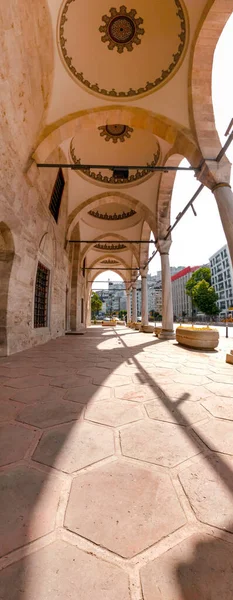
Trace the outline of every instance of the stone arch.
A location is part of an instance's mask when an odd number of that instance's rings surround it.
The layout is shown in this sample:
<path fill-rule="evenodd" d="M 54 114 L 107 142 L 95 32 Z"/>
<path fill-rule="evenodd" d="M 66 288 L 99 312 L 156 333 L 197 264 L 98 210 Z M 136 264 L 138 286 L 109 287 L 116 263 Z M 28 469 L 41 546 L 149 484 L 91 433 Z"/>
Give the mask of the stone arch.
<path fill-rule="evenodd" d="M 107 259 L 117 260 L 115 255 L 109 254 L 104 254 L 100 257 L 99 257 L 93 261 L 89 268 L 91 269 L 95 267 L 99 262 L 100 264 L 102 260 Z M 122 267 L 122 264 L 124 267 L 129 268 L 130 268 L 129 264 L 123 259 L 122 258 L 119 260 L 119 264 L 120 262 Z M 107 266 L 108 265 L 103 265 L 105 269 L 109 270 L 113 270 L 111 267 L 115 265 L 111 265 Z M 116 266 L 117 268 L 117 265 Z"/>
<path fill-rule="evenodd" d="M 0 224 L 0 280 L 1 284 L 0 291 L 0 357 L 8 355 L 8 337 L 7 332 L 8 310 L 9 290 L 9 286 L 15 251 L 15 247 L 12 233 L 6 223 L 2 222 Z"/>
<path fill-rule="evenodd" d="M 170 223 L 171 201 L 175 178 L 177 173 L 176 171 L 169 171 L 169 173 L 161 174 L 156 203 L 156 207 L 157 239 L 164 239 L 168 232 L 169 227 Z M 165 164 L 169 166 L 178 166 L 185 156 L 178 154 L 171 154 L 167 159 Z"/>
<path fill-rule="evenodd" d="M 98 242 L 105 238 L 106 238 L 106 232 L 96 238 L 90 243 L 85 246 L 81 254 L 80 260 L 82 262 L 87 254 L 88 251 Z M 111 238 L 121 242 L 127 241 L 126 237 L 122 236 L 122 234 L 111 233 Z M 133 244 L 130 245 L 130 246 L 133 252 L 134 257 L 135 255 L 135 259 L 139 264 L 139 255 L 137 247 Z M 104 256 L 104 255 L 105 254 L 101 255 Z"/>
<path fill-rule="evenodd" d="M 47 229 L 43 234 L 40 240 L 39 245 L 39 254 L 43 257 L 44 257 L 46 261 L 51 267 L 55 267 L 57 262 L 56 251 L 56 239 L 53 227 L 51 223 L 49 223 Z"/>
<path fill-rule="evenodd" d="M 183 153 L 193 166 L 198 166 L 201 160 L 201 156 L 195 140 L 190 130 L 170 119 L 164 116 L 142 108 L 129 106 L 110 105 L 85 110 L 73 113 L 47 126 L 42 133 L 37 147 L 33 155 L 34 160 L 38 163 L 44 163 L 56 148 L 64 141 L 74 136 L 82 128 L 89 129 L 103 125 L 103 123 L 112 124 L 119 123 L 135 128 L 147 130 L 166 141 Z"/>
<path fill-rule="evenodd" d="M 141 267 L 145 264 L 147 263 L 149 255 L 149 243 L 144 243 L 140 244 L 140 265 Z M 151 229 L 149 225 L 145 220 L 142 225 L 141 236 L 141 240 L 144 242 L 149 242 L 151 234 Z"/>
<path fill-rule="evenodd" d="M 206 6 L 201 19 L 193 46 L 192 59 L 190 65 L 190 80 L 191 84 L 189 90 L 190 99 L 192 128 L 196 135 L 197 143 L 204 158 L 215 158 L 221 148 L 221 145 L 215 124 L 212 96 L 212 73 L 214 53 L 218 40 L 232 12 L 232 3 L 227 0 L 209 0 Z M 184 156 L 189 159 L 184 152 Z"/>
<path fill-rule="evenodd" d="M 93 279 L 90 271 L 90 279 L 92 279 L 91 283 L 92 285 L 96 278 L 96 277 L 102 273 L 109 270 L 114 272 L 120 276 L 123 280 L 126 286 L 127 282 L 127 275 L 119 269 L 114 268 L 116 267 L 111 267 L 111 269 L 106 269 L 106 267 L 102 268 L 101 268 L 93 274 Z"/>
<path fill-rule="evenodd" d="M 102 204 L 110 202 L 111 197 L 115 199 L 111 200 L 115 203 L 118 199 L 120 205 L 120 202 L 127 202 L 130 208 L 140 211 L 142 215 L 142 218 L 148 222 L 155 236 L 155 229 L 156 225 L 154 216 L 152 212 L 140 201 L 129 195 L 121 192 L 113 192 L 115 193 L 104 192 L 104 193 L 93 196 L 83 202 L 72 211 L 69 216 L 68 219 L 67 240 L 72 239 L 73 232 L 75 227 L 77 223 L 81 217 L 81 213 L 87 206 L 91 206 L 91 204 L 93 208 L 98 208 Z"/>

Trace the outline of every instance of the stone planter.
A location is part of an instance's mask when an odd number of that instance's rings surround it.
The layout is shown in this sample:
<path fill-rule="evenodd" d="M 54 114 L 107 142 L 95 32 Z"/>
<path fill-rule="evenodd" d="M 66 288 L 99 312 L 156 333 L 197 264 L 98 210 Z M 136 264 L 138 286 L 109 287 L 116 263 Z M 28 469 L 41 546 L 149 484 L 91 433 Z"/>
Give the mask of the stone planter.
<path fill-rule="evenodd" d="M 144 333 L 153 333 L 155 328 L 154 327 L 153 325 L 141 325 L 140 331 Z"/>
<path fill-rule="evenodd" d="M 158 337 L 161 332 L 162 328 L 162 326 L 158 326 L 154 327 L 154 332 L 156 337 Z"/>
<path fill-rule="evenodd" d="M 204 349 L 208 350 L 214 349 L 218 346 L 219 340 L 219 334 L 216 329 L 208 328 L 203 328 L 201 329 L 189 327 L 178 327 L 176 330 L 176 338 L 177 342 L 183 345 L 196 349 Z"/>
<path fill-rule="evenodd" d="M 231 349 L 230 354 L 226 354 L 226 363 L 231 364 L 233 365 L 233 349 L 232 351 Z"/>
<path fill-rule="evenodd" d="M 116 326 L 116 322 L 113 320 L 111 321 L 102 321 L 102 326 Z"/>

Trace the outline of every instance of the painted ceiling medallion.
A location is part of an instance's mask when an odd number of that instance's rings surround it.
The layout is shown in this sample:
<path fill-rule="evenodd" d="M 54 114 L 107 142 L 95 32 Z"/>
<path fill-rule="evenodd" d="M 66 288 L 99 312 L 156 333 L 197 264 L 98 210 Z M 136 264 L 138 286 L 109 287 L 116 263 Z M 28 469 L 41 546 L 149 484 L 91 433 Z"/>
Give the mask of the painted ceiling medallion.
<path fill-rule="evenodd" d="M 88 214 L 96 218 L 106 220 L 120 220 L 129 218 L 135 215 L 136 213 L 137 212 L 132 209 L 131 210 L 127 212 L 123 211 L 122 213 L 106 214 L 108 213 L 99 213 L 99 211 L 90 210 Z"/>
<path fill-rule="evenodd" d="M 105 138 L 107 142 L 111 140 L 113 143 L 117 143 L 118 141 L 123 142 L 124 142 L 126 138 L 130 138 L 133 131 L 133 128 L 130 127 L 125 125 L 118 124 L 114 124 L 112 125 L 108 125 L 97 127 L 100 131 L 100 136 Z"/>
<path fill-rule="evenodd" d="M 114 251 L 126 249 L 127 247 L 126 245 L 121 243 L 115 244 L 104 244 L 98 243 L 96 244 L 95 244 L 94 248 L 100 250 Z"/>
<path fill-rule="evenodd" d="M 145 33 L 144 29 L 140 27 L 144 20 L 140 17 L 136 18 L 137 10 L 131 9 L 128 13 L 126 8 L 123 4 L 118 11 L 114 7 L 109 10 L 111 16 L 105 15 L 101 18 L 105 25 L 100 25 L 99 32 L 106 34 L 100 38 L 104 43 L 108 43 L 108 49 L 112 50 L 116 47 L 119 54 L 123 53 L 126 48 L 130 53 L 133 49 L 133 44 L 140 45 L 142 40 L 138 37 Z"/>
<path fill-rule="evenodd" d="M 63 0 L 58 22 L 58 45 L 61 58 L 64 65 L 70 76 L 88 92 L 105 99 L 126 101 L 135 98 L 142 97 L 159 89 L 173 77 L 181 65 L 187 51 L 189 38 L 189 20 L 184 0 L 158 0 L 154 2 L 150 0 L 143 0 L 140 4 L 143 8 L 143 20 L 138 12 L 139 1 L 135 2 L 135 8 L 129 9 L 124 6 L 112 8 L 102 16 L 105 9 L 101 9 L 100 4 L 106 7 L 106 1 L 80 0 Z M 143 21 L 145 30 L 140 26 Z M 125 60 L 121 59 L 124 54 Z"/>

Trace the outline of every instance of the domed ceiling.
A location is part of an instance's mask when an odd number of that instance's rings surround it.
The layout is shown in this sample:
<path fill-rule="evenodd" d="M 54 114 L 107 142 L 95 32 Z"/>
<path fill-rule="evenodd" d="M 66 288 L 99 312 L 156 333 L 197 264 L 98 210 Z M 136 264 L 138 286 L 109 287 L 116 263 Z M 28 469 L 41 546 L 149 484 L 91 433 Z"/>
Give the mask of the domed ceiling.
<path fill-rule="evenodd" d="M 160 156 L 160 146 L 155 136 L 149 132 L 119 124 L 112 125 L 104 125 L 92 130 L 82 130 L 71 140 L 70 147 L 70 161 L 76 164 L 93 165 L 106 165 L 127 167 L 128 166 L 157 166 Z M 89 168 L 76 172 L 90 179 L 93 183 L 108 186 L 122 185 L 127 186 L 144 180 L 152 175 L 145 169 L 130 170 L 127 174 L 124 168 L 122 173 L 113 172 L 113 170 L 107 169 L 97 169 Z"/>
<path fill-rule="evenodd" d="M 141 213 L 138 209 L 137 212 L 125 204 L 112 202 L 106 203 L 98 206 L 98 208 L 86 208 L 82 215 L 82 221 L 95 229 L 106 230 L 114 232 L 115 231 L 120 231 L 136 225 L 141 219 Z"/>
<path fill-rule="evenodd" d="M 58 45 L 63 64 L 74 80 L 88 91 L 104 98 L 127 100 L 136 97 L 140 97 L 152 92 L 164 85 L 175 73 L 181 64 L 187 48 L 188 40 L 188 17 L 183 0 L 133 0 L 126 6 L 117 4 L 112 6 L 108 0 L 65 0 L 62 6 L 58 21 Z"/>

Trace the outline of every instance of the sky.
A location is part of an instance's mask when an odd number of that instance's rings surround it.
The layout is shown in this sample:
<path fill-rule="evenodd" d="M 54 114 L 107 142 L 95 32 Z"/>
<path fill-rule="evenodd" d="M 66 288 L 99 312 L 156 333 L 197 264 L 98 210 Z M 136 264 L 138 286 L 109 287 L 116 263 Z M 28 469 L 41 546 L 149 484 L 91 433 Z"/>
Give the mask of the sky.
<path fill-rule="evenodd" d="M 210 190 L 204 188 L 194 204 L 197 217 L 194 216 L 191 207 L 172 233 L 172 243 L 170 251 L 170 266 L 195 266 L 207 263 L 211 255 L 224 245 L 226 241 L 214 196 Z M 233 79 L 230 75 L 232 66 L 233 46 L 233 14 L 226 25 L 217 45 L 214 57 L 212 81 L 212 92 L 216 126 L 222 145 L 227 141 L 224 134 L 233 116 Z M 195 178 L 192 172 L 178 172 L 176 176 L 171 203 L 171 224 L 175 221 L 176 216 L 186 205 L 200 184 Z M 121 281 L 120 277 L 110 270 L 97 277 L 93 288 L 106 288 L 108 279 Z M 161 269 L 159 253 L 150 263 L 149 272 L 153 275 Z M 228 159 L 233 163 L 233 142 L 227 152 Z M 188 161 L 182 160 L 181 165 L 188 166 Z M 233 187 L 233 169 L 232 171 L 231 183 Z M 151 244 L 151 253 L 153 249 Z"/>

